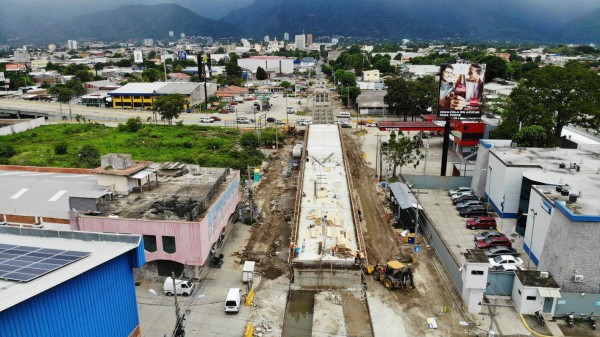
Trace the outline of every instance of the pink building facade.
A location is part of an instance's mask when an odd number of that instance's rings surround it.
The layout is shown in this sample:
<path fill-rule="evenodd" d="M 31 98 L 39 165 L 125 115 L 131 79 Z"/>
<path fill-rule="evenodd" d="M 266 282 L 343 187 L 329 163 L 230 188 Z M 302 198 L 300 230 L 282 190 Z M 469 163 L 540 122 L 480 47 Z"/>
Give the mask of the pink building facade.
<path fill-rule="evenodd" d="M 88 216 L 74 212 L 70 212 L 70 224 L 72 230 L 114 233 L 123 233 L 143 235 L 146 262 L 162 260 L 178 262 L 184 265 L 199 266 L 204 265 L 209 256 L 212 245 L 216 243 L 231 217 L 235 212 L 241 197 L 239 186 L 240 180 L 239 170 L 229 182 L 221 194 L 215 197 L 205 213 L 204 217 L 199 222 L 135 219 L 111 217 Z"/>

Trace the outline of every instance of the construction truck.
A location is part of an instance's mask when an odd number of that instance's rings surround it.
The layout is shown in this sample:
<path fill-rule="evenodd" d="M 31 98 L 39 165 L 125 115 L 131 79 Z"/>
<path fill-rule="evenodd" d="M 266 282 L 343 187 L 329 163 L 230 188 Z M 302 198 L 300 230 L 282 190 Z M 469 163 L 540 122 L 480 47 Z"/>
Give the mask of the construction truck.
<path fill-rule="evenodd" d="M 384 265 L 378 263 L 374 266 L 367 266 L 367 274 L 372 274 L 374 279 L 382 283 L 388 289 L 393 289 L 408 288 L 409 284 L 411 288 L 415 288 L 413 276 L 413 269 L 408 265 L 396 260 L 386 262 L 388 263 Z"/>

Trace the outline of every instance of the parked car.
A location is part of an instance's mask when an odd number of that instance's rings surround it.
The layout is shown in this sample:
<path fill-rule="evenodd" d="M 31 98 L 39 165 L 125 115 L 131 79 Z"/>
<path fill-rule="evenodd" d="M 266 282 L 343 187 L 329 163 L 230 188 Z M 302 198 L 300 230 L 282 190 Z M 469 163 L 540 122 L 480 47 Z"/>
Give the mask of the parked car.
<path fill-rule="evenodd" d="M 269 117 L 265 120 L 269 123 L 273 123 L 276 122 L 276 119 L 273 117 Z"/>
<path fill-rule="evenodd" d="M 378 126 L 376 122 L 372 122 L 374 123 L 367 123 L 366 126 L 369 127 L 376 127 Z"/>
<path fill-rule="evenodd" d="M 521 267 L 512 265 L 502 265 L 498 266 L 492 267 L 489 269 L 496 271 L 512 271 L 525 270 Z"/>
<path fill-rule="evenodd" d="M 256 97 L 252 96 L 249 96 L 244 99 L 246 101 L 251 101 L 256 100 Z"/>
<path fill-rule="evenodd" d="M 512 242 L 506 237 L 492 237 L 477 241 L 476 240 L 475 247 L 480 249 L 498 246 L 503 246 L 512 247 Z"/>
<path fill-rule="evenodd" d="M 451 198 L 452 202 L 453 202 L 459 198 L 463 197 L 464 196 L 469 196 L 474 195 L 470 192 L 460 192 L 451 196 Z"/>
<path fill-rule="evenodd" d="M 487 216 L 489 214 L 488 213 L 485 207 L 480 205 L 474 205 L 476 206 L 471 206 L 464 208 L 459 211 L 459 215 L 463 217 Z"/>
<path fill-rule="evenodd" d="M 221 121 L 222 119 L 220 117 L 216 116 L 211 116 L 210 118 L 214 121 Z"/>
<path fill-rule="evenodd" d="M 271 98 L 275 98 L 280 97 L 276 94 L 271 96 L 273 97 Z"/>
<path fill-rule="evenodd" d="M 506 237 L 506 235 L 502 233 L 495 231 L 487 231 L 475 235 L 474 238 L 475 241 L 482 240 L 491 237 Z"/>
<path fill-rule="evenodd" d="M 457 204 L 465 201 L 474 200 L 485 201 L 485 199 L 483 199 L 477 196 L 472 194 L 467 194 L 469 195 L 463 195 L 455 199 L 451 199 L 454 204 Z"/>
<path fill-rule="evenodd" d="M 512 256 L 510 255 L 501 255 L 493 258 L 489 258 L 489 263 L 494 267 L 502 265 L 513 265 L 518 267 L 522 267 L 523 266 L 523 262 L 521 258 Z"/>
<path fill-rule="evenodd" d="M 283 125 L 287 124 L 287 122 L 282 120 L 277 120 L 276 119 L 275 124 L 279 125 Z"/>
<path fill-rule="evenodd" d="M 477 200 L 470 200 L 459 203 L 457 203 L 456 206 L 457 210 L 460 210 L 470 206 L 474 206 L 478 205 L 483 206 L 483 204 L 481 201 Z"/>
<path fill-rule="evenodd" d="M 233 101 L 228 104 L 232 105 L 238 105 L 238 102 L 234 101 Z"/>
<path fill-rule="evenodd" d="M 201 117 L 200 119 L 200 123 L 213 123 L 213 119 L 209 117 Z"/>
<path fill-rule="evenodd" d="M 342 128 L 352 128 L 352 125 L 348 123 L 342 123 L 340 124 Z"/>
<path fill-rule="evenodd" d="M 495 230 L 497 227 L 496 221 L 494 217 L 490 216 L 481 216 L 470 219 L 468 219 L 464 222 L 466 223 L 466 228 L 471 229 L 486 229 Z"/>
<path fill-rule="evenodd" d="M 448 191 L 448 195 L 451 196 L 456 195 L 454 194 L 465 192 L 471 192 L 469 193 L 473 194 L 473 192 L 472 188 L 468 187 L 459 187 L 455 189 L 451 189 Z"/>
<path fill-rule="evenodd" d="M 497 256 L 504 255 L 508 255 L 515 256 L 519 255 L 519 254 L 516 249 L 509 247 L 501 246 L 497 246 L 495 247 L 491 247 L 484 250 L 483 250 L 487 257 L 489 258 L 493 258 Z"/>

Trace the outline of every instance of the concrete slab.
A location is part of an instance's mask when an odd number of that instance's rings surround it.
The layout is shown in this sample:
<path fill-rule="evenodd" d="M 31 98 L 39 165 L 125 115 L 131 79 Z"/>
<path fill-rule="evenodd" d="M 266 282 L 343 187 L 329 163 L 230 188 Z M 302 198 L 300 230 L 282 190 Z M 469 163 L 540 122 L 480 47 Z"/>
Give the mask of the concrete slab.
<path fill-rule="evenodd" d="M 315 294 L 315 303 L 313 311 L 313 327 L 312 336 L 315 337 L 342 336 L 346 336 L 346 331 L 342 306 L 341 299 L 336 293 L 328 291 L 325 291 Z"/>

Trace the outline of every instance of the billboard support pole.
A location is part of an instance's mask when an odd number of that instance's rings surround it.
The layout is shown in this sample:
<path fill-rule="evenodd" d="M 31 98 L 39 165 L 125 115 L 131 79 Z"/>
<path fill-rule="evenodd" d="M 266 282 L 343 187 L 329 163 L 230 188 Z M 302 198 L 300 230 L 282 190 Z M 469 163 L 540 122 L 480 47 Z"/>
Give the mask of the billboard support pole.
<path fill-rule="evenodd" d="M 441 165 L 441 176 L 446 176 L 447 166 L 448 153 L 449 145 L 450 122 L 450 117 L 446 117 L 446 121 L 444 131 L 443 145 L 443 149 Z"/>

